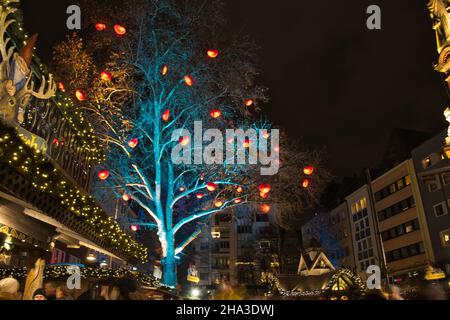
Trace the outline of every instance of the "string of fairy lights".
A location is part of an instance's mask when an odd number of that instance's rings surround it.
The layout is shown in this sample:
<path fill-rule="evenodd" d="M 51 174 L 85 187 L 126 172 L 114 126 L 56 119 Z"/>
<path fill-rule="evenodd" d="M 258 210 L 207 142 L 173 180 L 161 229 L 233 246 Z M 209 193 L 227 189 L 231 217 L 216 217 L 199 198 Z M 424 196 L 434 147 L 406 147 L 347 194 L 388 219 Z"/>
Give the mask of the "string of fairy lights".
<path fill-rule="evenodd" d="M 82 279 L 86 279 L 90 278 L 98 280 L 106 280 L 113 281 L 125 277 L 135 277 L 141 285 L 149 287 L 160 288 L 165 288 L 157 279 L 150 275 L 136 271 L 132 271 L 125 269 L 95 268 L 91 267 L 80 267 L 80 272 Z M 66 280 L 71 274 L 68 269 L 68 266 L 47 266 L 44 271 L 43 279 L 52 280 Z M 0 269 L 0 279 L 11 277 L 20 280 L 27 278 L 27 267 L 19 267 L 21 268 Z"/>
<path fill-rule="evenodd" d="M 143 246 L 135 241 L 122 230 L 117 222 L 110 217 L 97 205 L 92 197 L 84 194 L 70 182 L 66 180 L 63 176 L 45 156 L 43 153 L 29 146 L 19 137 L 14 129 L 0 123 L 0 157 L 4 163 L 8 164 L 31 181 L 33 186 L 40 191 L 51 195 L 59 200 L 61 205 L 81 219 L 87 224 L 97 231 L 98 236 L 104 239 L 115 248 L 119 248 L 122 251 L 143 262 L 147 260 L 147 249 Z"/>

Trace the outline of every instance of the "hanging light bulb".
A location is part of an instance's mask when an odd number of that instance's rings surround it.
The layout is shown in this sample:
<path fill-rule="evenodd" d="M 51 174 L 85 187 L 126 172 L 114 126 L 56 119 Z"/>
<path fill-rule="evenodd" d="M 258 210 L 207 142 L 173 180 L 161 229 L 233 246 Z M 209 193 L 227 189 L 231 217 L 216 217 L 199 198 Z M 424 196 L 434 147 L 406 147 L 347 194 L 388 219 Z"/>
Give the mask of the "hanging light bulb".
<path fill-rule="evenodd" d="M 236 189 L 236 190 L 238 193 L 242 193 L 243 192 L 243 188 L 240 186 L 239 185 Z"/>
<path fill-rule="evenodd" d="M 223 202 L 219 200 L 217 201 L 216 201 L 214 205 L 215 205 L 216 208 L 219 208 L 223 206 Z"/>
<path fill-rule="evenodd" d="M 139 230 L 139 226 L 137 225 L 131 225 L 130 228 L 133 232 L 137 232 Z"/>
<path fill-rule="evenodd" d="M 204 196 L 204 194 L 197 194 L 196 197 L 198 199 L 202 199 Z"/>
<path fill-rule="evenodd" d="M 130 201 L 131 200 L 131 196 L 127 194 L 123 194 L 122 199 L 126 202 Z"/>
<path fill-rule="evenodd" d="M 242 202 L 242 199 L 238 198 L 239 199 L 235 199 L 234 202 L 236 204 L 238 204 Z"/>

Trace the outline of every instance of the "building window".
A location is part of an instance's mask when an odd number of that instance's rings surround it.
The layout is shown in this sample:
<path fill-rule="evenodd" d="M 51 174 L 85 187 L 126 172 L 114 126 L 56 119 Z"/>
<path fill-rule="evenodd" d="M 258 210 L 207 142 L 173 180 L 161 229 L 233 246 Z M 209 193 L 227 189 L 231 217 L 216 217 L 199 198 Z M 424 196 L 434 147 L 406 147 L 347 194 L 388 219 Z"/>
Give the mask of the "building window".
<path fill-rule="evenodd" d="M 381 221 L 385 220 L 391 217 L 409 209 L 415 206 L 415 201 L 413 197 L 404 200 L 400 202 L 395 204 L 392 206 L 378 212 L 378 220 Z"/>
<path fill-rule="evenodd" d="M 436 176 L 434 175 L 430 176 L 428 176 L 423 178 L 423 180 L 425 184 L 428 191 L 429 192 L 433 192 L 439 189 L 440 189 L 440 184 Z"/>
<path fill-rule="evenodd" d="M 422 160 L 422 163 L 423 169 L 427 169 L 428 168 L 432 165 L 431 158 L 429 155 L 428 157 Z"/>
<path fill-rule="evenodd" d="M 423 243 L 417 243 L 412 245 L 397 249 L 392 251 L 386 252 L 386 258 L 387 262 L 390 262 L 407 258 L 421 254 L 425 253 Z"/>
<path fill-rule="evenodd" d="M 445 204 L 446 203 L 442 203 L 435 205 L 433 208 L 434 212 L 436 216 L 436 217 L 440 217 L 445 215 L 449 212 L 447 212 L 447 208 Z"/>
<path fill-rule="evenodd" d="M 379 201 L 389 196 L 390 195 L 395 193 L 410 185 L 411 184 L 410 177 L 411 176 L 405 176 L 386 187 L 382 189 L 375 193 L 375 201 Z"/>
<path fill-rule="evenodd" d="M 440 233 L 441 242 L 442 246 L 447 247 L 449 247 L 450 245 L 450 229 L 448 229 L 441 232 Z"/>
<path fill-rule="evenodd" d="M 450 172 L 442 174 L 442 177 L 444 185 L 449 185 L 450 183 Z"/>
<path fill-rule="evenodd" d="M 387 230 L 381 233 L 383 241 L 387 241 L 401 236 L 405 234 L 410 233 L 414 231 L 419 230 L 419 224 L 418 219 L 416 219 L 406 223 L 393 228 Z"/>

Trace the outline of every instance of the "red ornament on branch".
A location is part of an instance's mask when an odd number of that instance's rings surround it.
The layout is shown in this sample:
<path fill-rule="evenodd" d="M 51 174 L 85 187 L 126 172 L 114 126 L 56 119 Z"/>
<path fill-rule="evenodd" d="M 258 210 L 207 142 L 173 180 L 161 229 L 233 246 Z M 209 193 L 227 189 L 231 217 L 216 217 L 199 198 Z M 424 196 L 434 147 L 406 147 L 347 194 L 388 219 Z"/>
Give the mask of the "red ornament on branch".
<path fill-rule="evenodd" d="M 137 138 L 133 138 L 128 142 L 128 146 L 133 149 L 136 148 L 139 143 L 139 140 Z"/>
<path fill-rule="evenodd" d="M 184 78 L 184 81 L 187 86 L 192 87 L 194 83 L 193 79 L 190 75 L 186 75 Z"/>
<path fill-rule="evenodd" d="M 63 82 L 59 82 L 58 84 L 58 88 L 61 92 L 65 92 L 65 86 Z"/>
<path fill-rule="evenodd" d="M 167 122 L 169 120 L 170 116 L 170 110 L 169 109 L 165 110 L 165 111 L 162 116 L 163 121 Z"/>
<path fill-rule="evenodd" d="M 262 206 L 261 204 L 260 210 L 264 213 L 266 214 L 270 212 L 271 208 L 268 204 L 263 204 Z"/>
<path fill-rule="evenodd" d="M 307 188 L 310 186 L 311 181 L 308 179 L 304 179 L 302 182 L 302 187 L 306 189 Z"/>
<path fill-rule="evenodd" d="M 116 34 L 120 36 L 125 35 L 127 31 L 125 27 L 118 24 L 117 24 L 115 25 L 114 26 L 114 30 Z"/>
<path fill-rule="evenodd" d="M 216 184 L 212 182 L 208 182 L 206 185 L 207 190 L 211 192 L 215 191 L 217 189 L 217 185 Z"/>
<path fill-rule="evenodd" d="M 82 102 L 83 101 L 85 101 L 87 99 L 86 96 L 82 90 L 78 89 L 79 90 L 76 90 L 75 94 L 77 99 Z"/>
<path fill-rule="evenodd" d="M 311 166 L 306 166 L 303 170 L 304 174 L 309 175 L 313 174 L 314 170 L 315 169 Z"/>
<path fill-rule="evenodd" d="M 105 81 L 109 81 L 113 78 L 112 77 L 111 73 L 104 71 L 102 71 L 100 75 L 100 78 Z"/>
<path fill-rule="evenodd" d="M 179 145 L 180 144 L 183 146 L 185 146 L 189 144 L 190 142 L 190 141 L 189 137 L 185 136 L 187 137 L 180 137 L 179 141 Z"/>
<path fill-rule="evenodd" d="M 164 65 L 161 71 L 161 74 L 164 76 L 166 76 L 168 72 L 168 66 L 166 65 Z"/>
<path fill-rule="evenodd" d="M 212 59 L 214 59 L 218 57 L 219 53 L 219 51 L 217 50 L 208 50 L 207 53 L 208 57 Z"/>
<path fill-rule="evenodd" d="M 271 186 L 268 184 L 263 184 L 259 185 L 259 191 L 264 194 L 268 194 L 271 190 Z"/>
<path fill-rule="evenodd" d="M 107 170 L 102 170 L 98 172 L 98 178 L 103 181 L 108 179 L 110 175 L 110 172 Z"/>
<path fill-rule="evenodd" d="M 210 111 L 210 116 L 215 119 L 219 118 L 220 116 L 221 118 L 222 113 L 221 111 L 217 109 L 214 109 Z"/>
<path fill-rule="evenodd" d="M 106 24 L 102 23 L 97 23 L 95 26 L 96 30 L 99 31 L 103 31 L 107 28 Z"/>
<path fill-rule="evenodd" d="M 251 99 L 249 99 L 245 101 L 245 105 L 248 107 L 252 106 L 254 103 L 255 102 Z"/>

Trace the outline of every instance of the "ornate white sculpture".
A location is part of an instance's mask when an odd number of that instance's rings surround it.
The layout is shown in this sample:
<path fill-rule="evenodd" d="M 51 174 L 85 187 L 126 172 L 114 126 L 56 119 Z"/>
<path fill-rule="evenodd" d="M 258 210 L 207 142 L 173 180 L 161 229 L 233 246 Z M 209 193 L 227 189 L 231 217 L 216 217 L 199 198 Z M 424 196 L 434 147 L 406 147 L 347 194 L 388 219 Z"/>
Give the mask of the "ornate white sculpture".
<path fill-rule="evenodd" d="M 35 44 L 37 40 L 37 35 L 32 36 L 24 47 L 17 54 L 15 46 L 11 44 L 11 40 L 6 33 L 8 27 L 16 21 L 8 16 L 17 10 L 12 7 L 5 8 L 0 5 L 0 53 L 1 57 L 0 70 L 0 116 L 6 122 L 12 124 L 23 122 L 24 111 L 32 96 L 41 99 L 49 99 L 55 95 L 56 89 L 56 85 L 50 73 L 48 83 L 43 76 L 39 91 L 34 91 L 34 84 L 30 67 Z M 9 4 L 19 2 L 16 0 L 11 0 Z"/>

